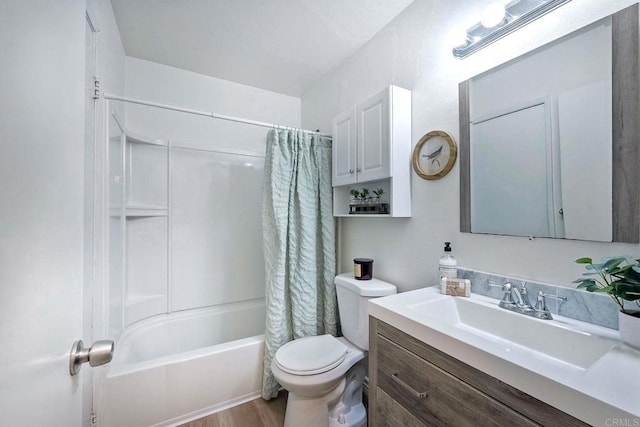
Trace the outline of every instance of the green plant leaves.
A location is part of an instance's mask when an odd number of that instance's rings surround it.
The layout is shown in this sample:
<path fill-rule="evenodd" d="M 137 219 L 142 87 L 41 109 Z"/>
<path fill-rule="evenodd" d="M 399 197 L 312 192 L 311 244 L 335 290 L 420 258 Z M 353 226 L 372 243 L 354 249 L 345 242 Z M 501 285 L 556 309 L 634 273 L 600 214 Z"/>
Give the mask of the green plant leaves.
<path fill-rule="evenodd" d="M 625 300 L 632 301 L 640 300 L 640 285 L 630 284 L 622 282 L 614 282 L 615 290 L 618 296 Z"/>
<path fill-rule="evenodd" d="M 579 264 L 584 264 L 587 271 L 583 273 L 581 278 L 577 279 L 572 283 L 578 283 L 577 289 L 584 289 L 590 292 L 599 292 L 608 294 L 623 308 L 622 300 L 635 301 L 640 300 L 640 260 L 636 260 L 629 257 L 617 256 L 602 258 L 599 263 L 594 264 L 592 259 L 588 257 L 579 258 L 575 262 Z M 595 276 L 599 276 L 603 281 L 599 281 Z"/>
<path fill-rule="evenodd" d="M 620 274 L 626 283 L 632 284 L 640 287 L 640 272 L 632 268 L 628 268 L 623 270 Z"/>
<path fill-rule="evenodd" d="M 604 263 L 604 268 L 605 270 L 610 272 L 614 270 L 622 263 L 626 261 L 626 258 L 614 258 L 610 259 Z"/>
<path fill-rule="evenodd" d="M 579 279 L 572 282 L 573 283 L 578 283 L 580 284 L 576 287 L 579 289 L 585 289 L 592 292 L 601 287 L 599 285 L 594 279 Z"/>

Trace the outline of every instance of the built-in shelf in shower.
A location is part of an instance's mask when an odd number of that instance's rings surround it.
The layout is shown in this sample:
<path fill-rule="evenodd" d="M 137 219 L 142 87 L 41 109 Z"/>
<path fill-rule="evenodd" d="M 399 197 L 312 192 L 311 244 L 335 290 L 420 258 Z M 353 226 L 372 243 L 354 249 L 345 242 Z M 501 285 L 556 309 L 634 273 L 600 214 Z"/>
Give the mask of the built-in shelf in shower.
<path fill-rule="evenodd" d="M 127 208 L 124 212 L 124 216 L 128 218 L 132 218 L 157 217 L 168 217 L 168 209 L 164 208 Z M 123 212 L 119 209 L 112 209 L 110 213 L 110 217 L 119 217 L 123 215 Z"/>
<path fill-rule="evenodd" d="M 142 134 L 133 133 L 128 130 L 126 134 L 126 141 L 129 143 L 145 144 L 152 145 L 168 146 L 168 140 L 164 139 L 150 137 L 141 135 Z"/>
<path fill-rule="evenodd" d="M 166 296 L 163 294 L 156 295 L 141 295 L 127 296 L 126 301 L 126 305 L 129 306 L 138 304 L 145 303 L 152 301 L 164 300 Z"/>
<path fill-rule="evenodd" d="M 149 295 L 127 296 L 125 303 L 125 324 L 129 325 L 139 320 L 155 315 L 166 312 L 167 306 L 166 295 L 162 294 L 157 295 Z"/>
<path fill-rule="evenodd" d="M 168 209 L 127 209 L 125 212 L 126 217 L 164 217 L 168 216 Z"/>
<path fill-rule="evenodd" d="M 170 140 L 139 134 L 126 130 L 116 112 L 112 110 L 108 139 L 108 158 L 104 159 L 108 169 L 109 185 L 107 199 L 109 208 L 106 214 L 110 217 L 108 234 L 109 242 L 109 300 L 115 302 L 110 314 L 110 328 L 116 335 L 129 325 L 142 319 L 167 312 L 168 306 L 169 269 L 168 265 L 170 238 L 169 232 L 170 216 L 169 174 L 170 166 Z"/>

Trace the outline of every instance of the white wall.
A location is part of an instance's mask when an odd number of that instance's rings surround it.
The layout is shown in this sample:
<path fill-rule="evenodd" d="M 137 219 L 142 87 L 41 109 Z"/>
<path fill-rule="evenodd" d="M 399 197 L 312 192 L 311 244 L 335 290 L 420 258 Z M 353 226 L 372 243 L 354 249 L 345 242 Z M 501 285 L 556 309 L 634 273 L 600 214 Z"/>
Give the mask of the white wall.
<path fill-rule="evenodd" d="M 330 129 L 332 117 L 391 83 L 413 90 L 412 140 L 414 145 L 425 132 L 437 129 L 447 131 L 459 140 L 458 101 L 458 83 L 637 2 L 637 0 L 575 0 L 462 61 L 451 55 L 452 44 L 448 35 L 455 28 L 467 28 L 476 22 L 488 0 L 449 1 L 417 0 L 350 59 L 327 76 L 302 97 L 302 127 Z M 583 269 L 572 261 L 581 256 L 601 256 L 619 254 L 640 255 L 640 245 L 584 242 L 566 240 L 536 239 L 532 241 L 522 237 L 478 235 L 459 233 L 459 162 L 449 175 L 437 181 L 425 181 L 412 174 L 412 219 L 341 218 L 341 271 L 349 271 L 354 257 L 370 257 L 375 260 L 374 273 L 379 278 L 393 282 L 403 291 L 436 283 L 438 259 L 441 255 L 444 240 L 451 241 L 454 254 L 461 266 L 569 286 Z"/>
<path fill-rule="evenodd" d="M 0 425 L 81 425 L 81 383 L 68 372 L 68 354 L 73 340 L 82 337 L 83 226 L 85 14 L 84 2 L 73 0 L 42 2 L 15 0 L 0 2 L 0 128 L 2 132 L 0 149 L 0 307 Z"/>
<path fill-rule="evenodd" d="M 171 282 L 169 298 L 171 312 L 263 298 L 265 297 L 264 260 L 262 245 L 262 193 L 264 169 L 264 157 L 248 156 L 209 151 L 174 149 L 172 153 L 171 249 Z"/>
<path fill-rule="evenodd" d="M 127 56 L 126 63 L 126 96 L 191 109 L 264 122 L 296 127 L 300 126 L 301 99 L 223 80 Z M 194 146 L 202 146 L 207 148 L 232 146 L 238 149 L 251 150 L 264 153 L 267 128 L 227 122 L 216 119 L 127 104 L 126 111 L 127 127 L 134 131 L 176 140 Z"/>

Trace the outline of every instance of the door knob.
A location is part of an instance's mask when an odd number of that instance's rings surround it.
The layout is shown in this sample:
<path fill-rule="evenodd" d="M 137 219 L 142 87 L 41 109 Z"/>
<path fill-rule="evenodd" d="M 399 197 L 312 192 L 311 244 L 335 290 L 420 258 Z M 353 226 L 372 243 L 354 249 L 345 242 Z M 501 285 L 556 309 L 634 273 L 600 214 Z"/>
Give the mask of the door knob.
<path fill-rule="evenodd" d="M 84 348 L 82 340 L 78 340 L 73 343 L 70 354 L 69 371 L 71 376 L 77 375 L 80 371 L 82 364 L 89 362 L 91 367 L 100 366 L 108 363 L 113 359 L 114 342 L 110 340 L 103 340 L 95 341 L 90 348 Z"/>

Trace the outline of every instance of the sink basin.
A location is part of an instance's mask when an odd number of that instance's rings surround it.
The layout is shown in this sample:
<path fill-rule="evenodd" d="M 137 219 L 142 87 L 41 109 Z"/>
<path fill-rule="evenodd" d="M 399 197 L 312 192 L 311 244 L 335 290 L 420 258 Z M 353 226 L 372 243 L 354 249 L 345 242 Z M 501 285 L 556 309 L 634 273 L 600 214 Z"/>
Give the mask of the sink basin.
<path fill-rule="evenodd" d="M 408 304 L 406 308 L 431 320 L 457 330 L 478 336 L 504 346 L 505 351 L 516 345 L 564 362 L 585 370 L 591 366 L 617 344 L 615 340 L 596 335 L 588 331 L 588 325 L 578 321 L 542 320 L 500 308 L 497 300 L 473 294 L 471 298 L 453 297 L 434 293 L 433 297 L 421 302 Z"/>
<path fill-rule="evenodd" d="M 640 419 L 640 395 L 637 390 L 640 379 L 638 367 L 640 352 L 623 343 L 617 331 L 558 315 L 552 320 L 543 320 L 499 308 L 499 300 L 472 293 L 470 298 L 441 295 L 439 287 L 426 287 L 384 297 L 369 299 L 368 308 L 369 315 L 379 321 L 377 333 L 383 337 L 392 338 L 390 330 L 381 325 L 385 324 L 428 345 L 434 349 L 450 356 L 533 397 L 575 416 L 591 425 L 603 425 L 607 419 Z"/>

